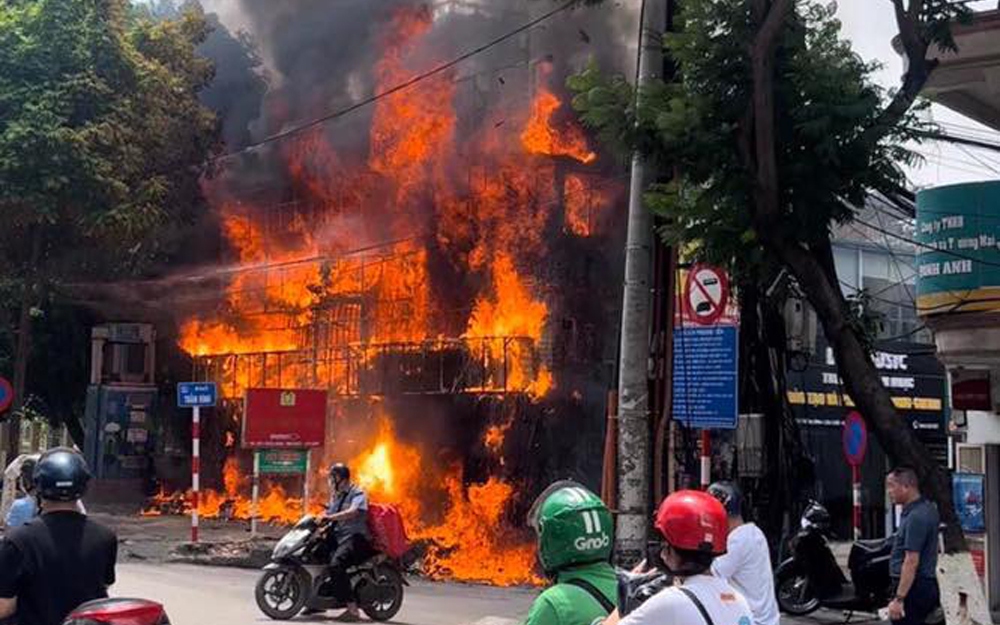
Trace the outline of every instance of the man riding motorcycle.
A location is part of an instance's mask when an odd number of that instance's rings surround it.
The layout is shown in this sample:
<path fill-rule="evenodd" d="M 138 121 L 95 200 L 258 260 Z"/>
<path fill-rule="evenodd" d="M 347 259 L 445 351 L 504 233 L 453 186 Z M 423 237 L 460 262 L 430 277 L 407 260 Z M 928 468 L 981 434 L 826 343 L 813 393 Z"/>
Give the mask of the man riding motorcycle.
<path fill-rule="evenodd" d="M 333 587 L 333 595 L 347 606 L 346 611 L 339 616 L 338 620 L 349 622 L 360 621 L 360 610 L 352 591 L 347 569 L 361 563 L 372 555 L 373 551 L 371 544 L 367 523 L 368 501 L 366 493 L 359 487 L 351 483 L 349 467 L 341 463 L 336 463 L 329 468 L 329 479 L 331 499 L 324 518 L 334 522 L 333 535 L 335 541 L 330 558 L 331 583 Z"/>
<path fill-rule="evenodd" d="M 538 559 L 547 576 L 555 582 L 536 599 L 526 620 L 526 625 L 591 625 L 602 620 L 615 609 L 617 594 L 617 582 L 615 572 L 609 562 L 613 546 L 613 520 L 610 512 L 600 498 L 587 489 L 575 483 L 566 481 L 553 484 L 536 500 L 528 519 L 538 535 Z"/>

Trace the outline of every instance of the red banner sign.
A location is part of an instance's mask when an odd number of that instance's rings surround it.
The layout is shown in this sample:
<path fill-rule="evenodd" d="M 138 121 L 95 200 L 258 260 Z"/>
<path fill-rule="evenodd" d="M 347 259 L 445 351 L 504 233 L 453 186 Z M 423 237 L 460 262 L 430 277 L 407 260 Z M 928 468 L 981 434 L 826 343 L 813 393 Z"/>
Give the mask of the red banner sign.
<path fill-rule="evenodd" d="M 300 448 L 321 446 L 325 439 L 327 391 L 294 389 L 248 389 L 246 393 L 243 418 L 242 445 L 249 448 Z"/>
<path fill-rule="evenodd" d="M 952 373 L 952 405 L 955 410 L 992 411 L 992 406 L 989 371 L 979 371 L 957 370 Z"/>

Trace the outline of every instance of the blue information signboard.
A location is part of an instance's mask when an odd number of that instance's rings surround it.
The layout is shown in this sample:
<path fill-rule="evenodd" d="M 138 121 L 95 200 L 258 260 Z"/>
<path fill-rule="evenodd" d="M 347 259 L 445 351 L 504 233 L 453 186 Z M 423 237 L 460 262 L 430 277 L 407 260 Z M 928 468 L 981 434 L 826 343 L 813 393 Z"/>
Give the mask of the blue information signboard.
<path fill-rule="evenodd" d="M 673 364 L 673 418 L 686 427 L 701 429 L 735 429 L 738 421 L 738 326 L 713 326 L 676 328 L 674 332 Z"/>
<path fill-rule="evenodd" d="M 177 384 L 177 405 L 182 408 L 209 407 L 215 407 L 217 400 L 217 388 L 215 382 L 183 382 Z"/>

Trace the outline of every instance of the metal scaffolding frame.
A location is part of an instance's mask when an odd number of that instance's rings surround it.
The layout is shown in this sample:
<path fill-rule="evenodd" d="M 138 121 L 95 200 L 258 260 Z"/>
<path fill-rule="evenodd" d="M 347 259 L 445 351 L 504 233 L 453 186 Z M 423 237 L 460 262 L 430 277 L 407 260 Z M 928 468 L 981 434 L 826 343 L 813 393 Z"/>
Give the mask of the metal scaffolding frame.
<path fill-rule="evenodd" d="M 429 340 L 417 342 L 376 343 L 341 346 L 329 344 L 317 349 L 309 349 L 201 356 L 193 360 L 193 380 L 198 381 L 214 380 L 219 383 L 222 396 L 233 399 L 241 397 L 247 387 L 287 387 L 326 388 L 336 395 L 352 397 L 418 394 L 501 394 L 526 392 L 542 368 L 535 341 L 529 338 L 504 336 Z"/>

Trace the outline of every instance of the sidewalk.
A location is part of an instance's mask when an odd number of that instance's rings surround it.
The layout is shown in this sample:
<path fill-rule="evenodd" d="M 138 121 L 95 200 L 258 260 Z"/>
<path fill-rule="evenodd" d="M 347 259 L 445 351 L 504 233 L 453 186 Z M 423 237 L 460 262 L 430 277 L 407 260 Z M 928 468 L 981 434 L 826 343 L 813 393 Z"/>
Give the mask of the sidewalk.
<path fill-rule="evenodd" d="M 286 532 L 287 528 L 258 523 L 258 536 L 251 540 L 249 522 L 218 519 L 199 519 L 199 546 L 190 546 L 190 516 L 141 516 L 136 510 L 96 506 L 88 512 L 92 518 L 114 530 L 119 538 L 119 561 L 186 562 L 227 566 L 258 567 L 266 561 L 275 542 Z"/>

